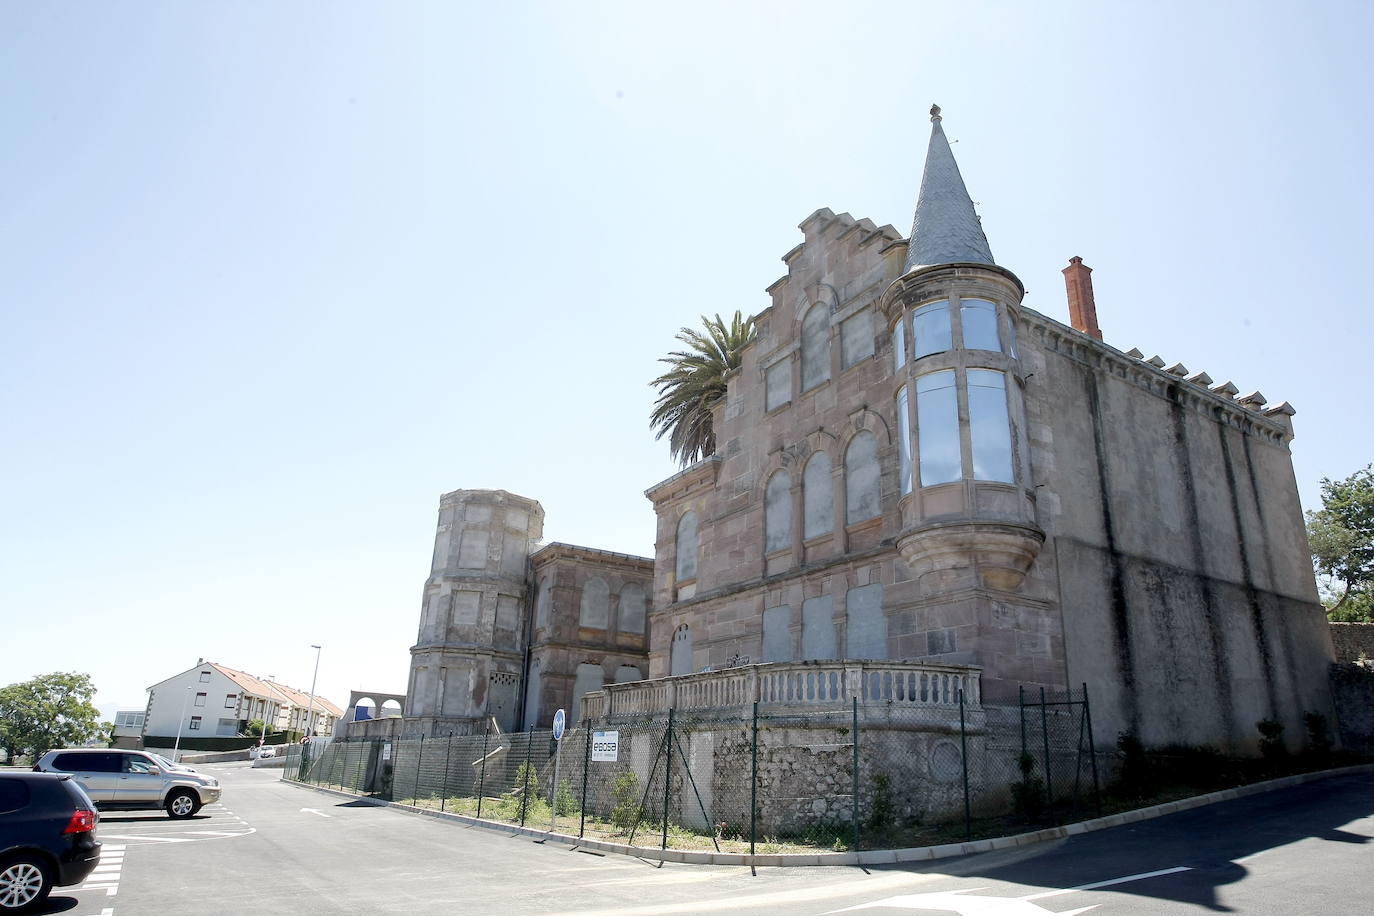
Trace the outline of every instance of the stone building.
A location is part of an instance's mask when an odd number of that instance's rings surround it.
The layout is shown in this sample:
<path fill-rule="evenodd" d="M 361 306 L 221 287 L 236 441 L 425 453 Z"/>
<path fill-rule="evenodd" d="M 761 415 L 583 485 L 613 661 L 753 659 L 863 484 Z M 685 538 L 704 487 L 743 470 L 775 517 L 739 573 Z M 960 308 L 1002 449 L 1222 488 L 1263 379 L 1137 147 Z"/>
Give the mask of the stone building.
<path fill-rule="evenodd" d="M 502 731 L 549 725 L 557 708 L 566 708 L 570 719 L 577 718 L 576 696 L 609 684 L 642 679 L 647 674 L 647 596 L 651 587 L 653 560 L 559 543 L 540 546 L 545 512 L 537 501 L 500 490 L 457 490 L 441 496 L 431 572 L 424 585 L 421 616 L 402 717 L 350 721 L 349 736 L 461 735 L 479 731 L 492 719 Z"/>
<path fill-rule="evenodd" d="M 1146 742 L 1253 746 L 1256 720 L 1277 717 L 1299 736 L 1304 711 L 1331 713 L 1326 671 L 1333 652 L 1312 574 L 1289 449 L 1292 410 L 1185 368 L 1106 344 L 1098 327 L 1089 269 L 1076 257 L 1065 270 L 1073 327 L 1024 308 L 1022 282 L 994 258 L 945 137 L 937 107 L 911 235 L 822 208 L 799 224 L 805 239 L 783 257 L 788 272 L 768 288 L 772 304 L 757 316 L 759 332 L 713 416 L 719 452 L 646 491 L 658 516 L 648 676 L 656 679 L 741 664 L 833 659 L 894 660 L 979 667 L 984 703 L 1014 700 L 1019 685 L 1090 686 L 1098 736 L 1132 730 Z"/>

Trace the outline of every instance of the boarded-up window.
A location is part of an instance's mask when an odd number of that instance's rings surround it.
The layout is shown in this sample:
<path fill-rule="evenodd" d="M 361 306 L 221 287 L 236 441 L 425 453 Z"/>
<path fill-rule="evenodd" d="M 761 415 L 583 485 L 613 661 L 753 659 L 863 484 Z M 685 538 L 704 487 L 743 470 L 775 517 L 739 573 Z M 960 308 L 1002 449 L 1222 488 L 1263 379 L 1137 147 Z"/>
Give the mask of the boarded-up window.
<path fill-rule="evenodd" d="M 621 590 L 619 605 L 619 616 L 618 629 L 622 632 L 640 634 L 644 633 L 645 619 L 645 593 L 643 587 L 637 583 L 628 583 Z"/>
<path fill-rule="evenodd" d="M 801 330 L 801 391 L 808 391 L 830 378 L 830 318 L 828 308 L 824 305 L 815 305 L 804 317 Z"/>
<path fill-rule="evenodd" d="M 847 368 L 874 354 L 874 339 L 871 310 L 865 309 L 842 322 L 841 328 L 842 366 Z"/>
<path fill-rule="evenodd" d="M 609 588 L 606 582 L 599 577 L 593 577 L 584 584 L 582 592 L 579 622 L 582 627 L 605 629 L 608 623 L 609 613 Z"/>
<path fill-rule="evenodd" d="M 803 602 L 802 615 L 802 655 L 804 660 L 831 659 L 836 658 L 836 646 L 832 596 L 824 595 L 807 599 Z"/>
<path fill-rule="evenodd" d="M 824 452 L 817 452 L 808 462 L 803 473 L 804 538 L 810 539 L 834 531 L 834 499 L 830 456 Z"/>
<path fill-rule="evenodd" d="M 849 589 L 846 598 L 847 628 L 847 642 L 846 657 L 861 659 L 884 659 L 888 658 L 886 620 L 882 610 L 883 590 L 881 583 L 872 583 L 868 585 Z"/>
<path fill-rule="evenodd" d="M 551 581 L 546 577 L 538 583 L 537 590 L 536 613 L 536 626 L 541 628 L 550 626 L 551 600 Z"/>
<path fill-rule="evenodd" d="M 770 411 L 787 403 L 791 400 L 791 359 L 783 359 L 769 367 L 765 374 L 765 410 Z"/>
<path fill-rule="evenodd" d="M 481 592 L 471 591 L 458 591 L 453 593 L 453 624 L 465 626 L 475 625 L 478 621 L 481 596 Z"/>
<path fill-rule="evenodd" d="M 519 602 L 516 597 L 508 595 L 498 595 L 497 602 L 495 626 L 499 629 L 508 630 L 514 630 L 517 626 L 518 618 Z"/>
<path fill-rule="evenodd" d="M 877 456 L 877 439 L 871 432 L 864 430 L 856 434 L 846 449 L 845 460 L 846 504 L 846 524 L 854 524 L 877 516 L 881 513 L 879 482 L 880 478 Z"/>
<path fill-rule="evenodd" d="M 526 687 L 526 695 L 524 717 L 524 723 L 526 727 L 539 726 L 539 718 L 541 710 L 542 679 L 542 660 L 537 658 L 532 661 L 529 673 L 529 677 Z"/>
<path fill-rule="evenodd" d="M 670 660 L 670 676 L 675 676 L 693 673 L 692 646 L 692 636 L 688 625 L 684 624 L 678 627 L 673 636 Z"/>
<path fill-rule="evenodd" d="M 792 630 L 792 610 L 790 606 L 785 605 L 764 610 L 763 618 L 763 631 L 762 650 L 764 663 L 794 661 Z"/>
<path fill-rule="evenodd" d="M 765 491 L 765 552 L 770 553 L 791 547 L 792 516 L 791 489 L 790 476 L 784 471 L 778 471 L 769 479 Z"/>
<path fill-rule="evenodd" d="M 486 566 L 488 546 L 488 531 L 484 528 L 465 528 L 462 535 L 458 557 L 458 567 L 464 569 L 481 569 Z"/>
<path fill-rule="evenodd" d="M 676 576 L 679 581 L 695 579 L 697 574 L 698 535 L 697 518 L 695 512 L 689 511 L 683 515 L 678 524 L 676 543 Z"/>
<path fill-rule="evenodd" d="M 616 668 L 614 679 L 614 683 L 628 683 L 643 680 L 643 674 L 639 667 L 622 665 Z"/>
<path fill-rule="evenodd" d="M 574 723 L 580 718 L 581 706 L 581 698 L 587 693 L 600 690 L 604 684 L 604 671 L 601 665 L 585 663 L 577 666 L 572 699 L 572 709 L 566 712 Z"/>

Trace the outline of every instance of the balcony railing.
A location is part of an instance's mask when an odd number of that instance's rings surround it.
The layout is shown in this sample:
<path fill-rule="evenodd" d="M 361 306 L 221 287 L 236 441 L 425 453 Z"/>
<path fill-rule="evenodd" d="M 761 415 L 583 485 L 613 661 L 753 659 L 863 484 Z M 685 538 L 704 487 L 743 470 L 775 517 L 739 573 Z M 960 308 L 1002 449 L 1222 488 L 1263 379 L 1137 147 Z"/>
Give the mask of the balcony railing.
<path fill-rule="evenodd" d="M 979 667 L 971 666 L 879 661 L 817 661 L 762 664 L 637 682 L 608 685 L 581 698 L 583 718 L 654 715 L 673 709 L 688 711 L 747 706 L 757 701 L 761 706 L 833 707 L 847 705 L 856 697 L 864 705 L 882 704 L 908 708 L 958 705 L 961 689 L 966 709 L 980 709 Z"/>

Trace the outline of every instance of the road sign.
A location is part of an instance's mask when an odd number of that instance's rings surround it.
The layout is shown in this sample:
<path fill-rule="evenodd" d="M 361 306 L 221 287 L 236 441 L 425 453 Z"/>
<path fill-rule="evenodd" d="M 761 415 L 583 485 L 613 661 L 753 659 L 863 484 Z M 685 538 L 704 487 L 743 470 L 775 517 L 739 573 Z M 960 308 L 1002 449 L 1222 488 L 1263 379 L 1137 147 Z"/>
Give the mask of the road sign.
<path fill-rule="evenodd" d="M 566 718 L 564 709 L 559 708 L 556 712 L 553 721 L 553 735 L 556 741 L 561 741 L 565 731 Z"/>

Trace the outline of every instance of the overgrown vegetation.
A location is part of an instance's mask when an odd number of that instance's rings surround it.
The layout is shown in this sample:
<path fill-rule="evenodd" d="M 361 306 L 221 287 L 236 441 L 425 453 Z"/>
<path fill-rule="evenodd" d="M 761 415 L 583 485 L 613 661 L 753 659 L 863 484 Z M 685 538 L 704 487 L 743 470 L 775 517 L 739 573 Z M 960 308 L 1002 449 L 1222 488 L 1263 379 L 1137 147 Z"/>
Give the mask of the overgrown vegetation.
<path fill-rule="evenodd" d="M 1031 754 L 1023 752 L 1018 759 L 1018 768 L 1022 777 L 1010 786 L 1014 815 L 1028 822 L 1039 822 L 1045 813 L 1046 799 L 1046 788 L 1043 779 L 1034 774 L 1035 761 Z"/>
<path fill-rule="evenodd" d="M 1321 578 L 1322 599 L 1328 610 L 1328 619 L 1339 622 L 1374 622 L 1374 526 L 1374 465 L 1368 465 L 1342 480 L 1321 479 L 1322 509 L 1307 512 L 1307 530 L 1314 568 Z"/>

